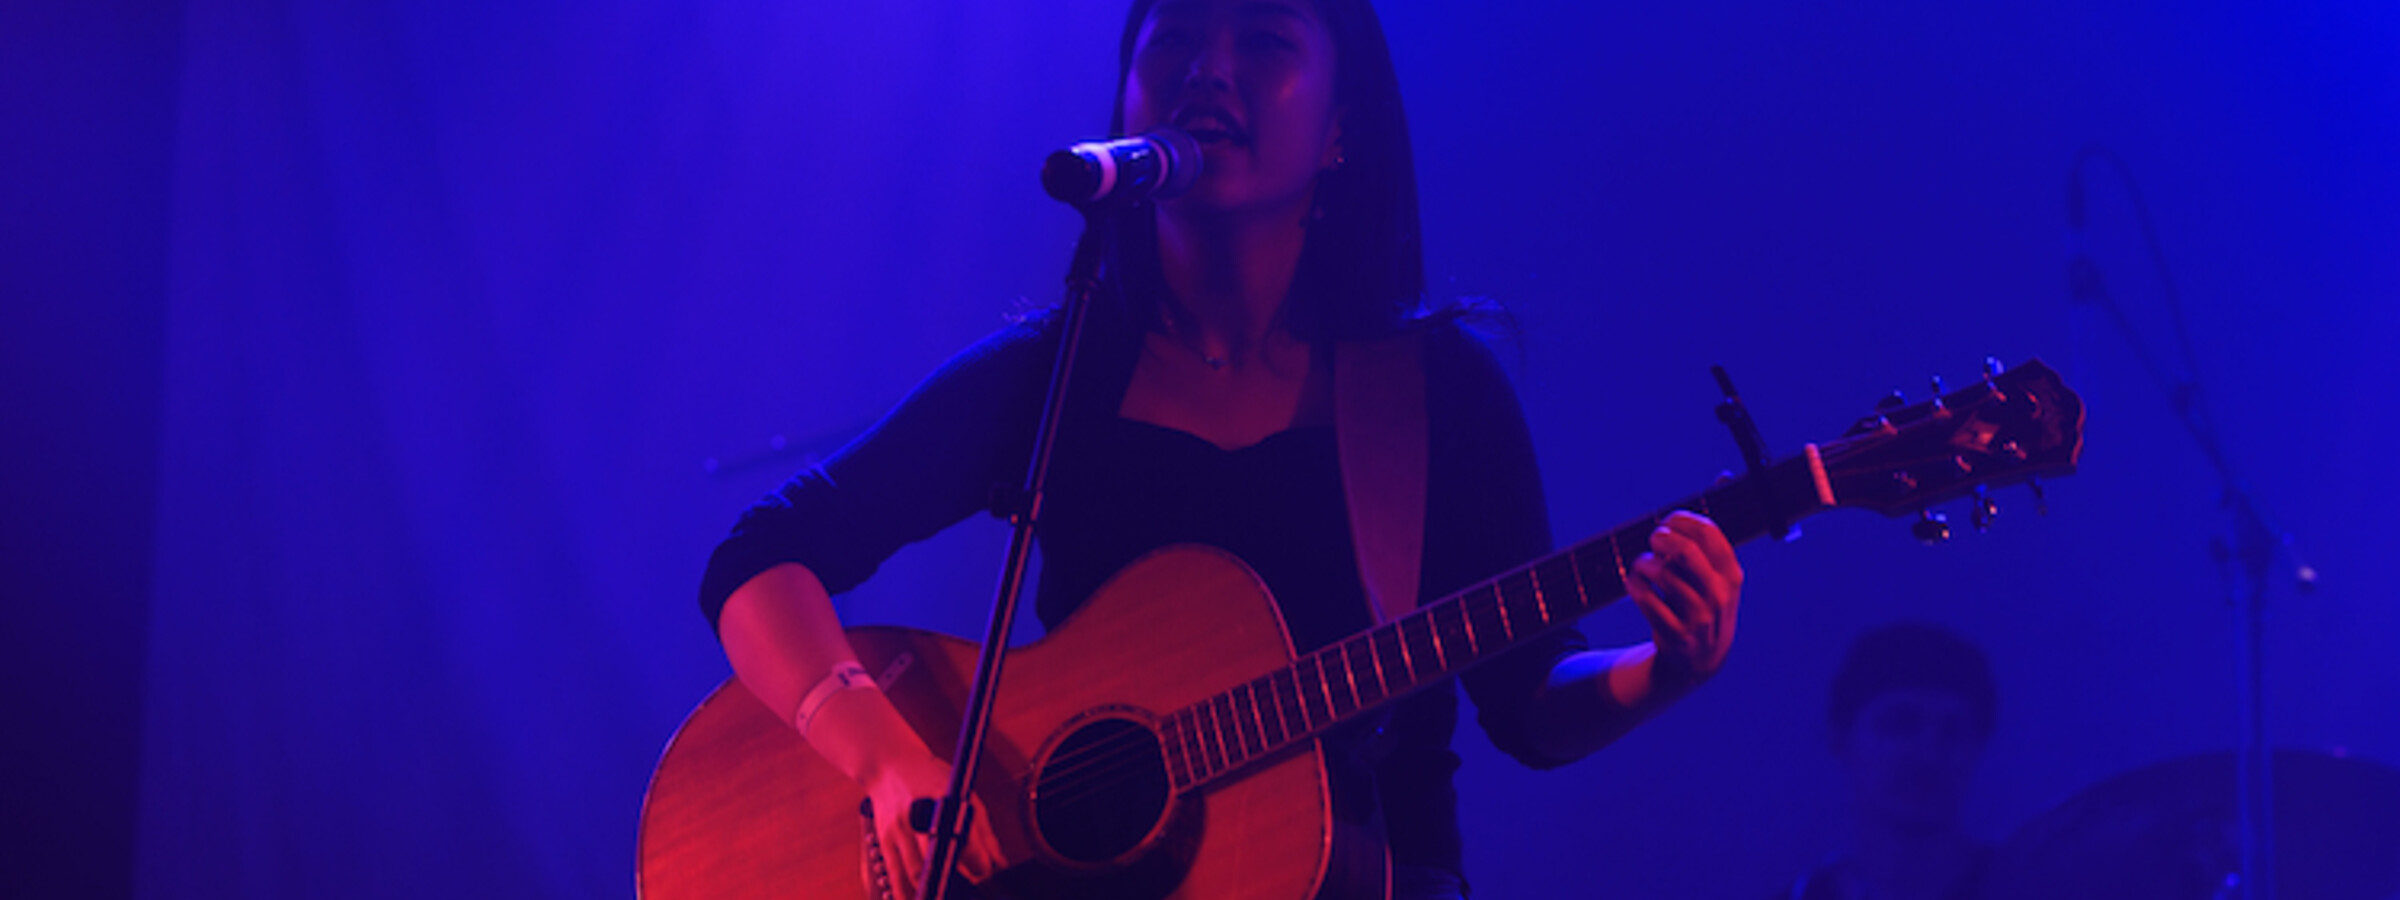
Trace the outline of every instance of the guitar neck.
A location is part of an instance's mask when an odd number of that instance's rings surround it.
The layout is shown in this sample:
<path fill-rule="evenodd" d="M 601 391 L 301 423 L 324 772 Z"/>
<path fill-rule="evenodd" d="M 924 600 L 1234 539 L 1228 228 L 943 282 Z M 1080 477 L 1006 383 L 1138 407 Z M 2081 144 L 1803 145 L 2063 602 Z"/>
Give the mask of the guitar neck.
<path fill-rule="evenodd" d="M 1734 480 L 1429 604 L 1408 615 L 1306 654 L 1290 665 L 1165 716 L 1159 725 L 1170 774 L 1178 791 L 1195 790 L 1240 771 L 1244 767 L 1559 628 L 1623 596 L 1626 568 L 1648 548 L 1649 536 L 1669 514 L 1682 509 L 1709 516 L 1735 545 L 1780 531 L 1791 522 L 1835 505 L 1816 446 L 1805 452 L 1757 474 Z"/>

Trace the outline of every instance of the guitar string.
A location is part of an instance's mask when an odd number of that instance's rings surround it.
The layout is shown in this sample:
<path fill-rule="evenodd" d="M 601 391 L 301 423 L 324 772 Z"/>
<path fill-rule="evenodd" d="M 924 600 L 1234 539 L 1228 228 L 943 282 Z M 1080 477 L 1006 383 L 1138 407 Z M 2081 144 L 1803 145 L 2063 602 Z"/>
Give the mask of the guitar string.
<path fill-rule="evenodd" d="M 1029 772 L 1018 780 L 1020 788 L 1031 786 L 1038 780 L 1042 785 L 1060 788 L 1072 786 L 1070 779 L 1079 778 L 1083 770 L 1096 766 L 1107 765 L 1113 770 L 1121 758 L 1123 751 L 1132 750 L 1144 736 L 1159 738 L 1159 757 L 1162 761 L 1166 758 L 1165 734 L 1145 728 L 1126 732 L 1099 741 L 1070 753 L 1053 758 L 1050 765 L 1037 772 Z M 1302 738 L 1312 735 L 1321 729 L 1303 727 L 1298 735 L 1291 734 L 1287 726 L 1287 735 L 1283 741 L 1273 742 L 1273 747 L 1255 752 L 1244 751 L 1245 759 L 1294 743 L 1295 738 Z M 1502 576 L 1490 580 L 1486 583 L 1452 595 L 1454 599 L 1477 593 L 1494 586 L 1508 576 Z M 1479 647 L 1472 657 L 1460 660 L 1459 666 L 1471 659 L 1481 659 L 1504 648 L 1506 644 L 1485 650 Z M 1437 603 L 1427 607 L 1426 625 L 1430 633 L 1439 630 L 1431 613 L 1443 604 Z M 1237 742 L 1241 740 L 1241 725 L 1237 722 L 1234 727 L 1235 735 L 1226 735 L 1219 732 L 1217 736 L 1221 742 L 1229 736 Z M 1307 701 L 1305 696 L 1296 696 L 1297 710 L 1306 716 Z M 1412 690 L 1419 685 L 1412 683 L 1425 680 L 1410 672 L 1411 685 L 1403 688 L 1403 692 Z M 1295 710 L 1293 705 L 1283 703 L 1277 695 L 1277 706 L 1287 714 Z M 1571 550 L 1555 555 L 1555 559 L 1567 559 L 1572 563 Z M 1187 768 L 1196 772 L 1207 765 L 1203 758 L 1198 766 L 1187 764 Z M 1196 709 L 1217 701 L 1213 696 L 1210 700 L 1189 707 Z M 1393 632 L 1395 637 L 1402 640 L 1406 639 L 1405 633 L 1396 628 Z M 1296 676 L 1299 663 L 1295 662 L 1288 670 Z M 1382 704 L 1383 699 L 1379 699 L 1373 703 L 1362 705 L 1358 708 Z M 1505 591 L 1493 595 L 1505 602 Z M 1524 570 L 1529 572 L 1541 563 L 1527 566 Z M 1576 606 L 1584 606 L 1588 601 L 1588 597 L 1578 597 L 1584 601 Z M 1367 652 L 1371 654 L 1376 652 L 1370 642 Z M 1321 657 L 1325 651 L 1320 650 L 1310 654 Z M 1275 696 L 1276 690 L 1270 686 L 1267 693 Z M 1347 718 L 1347 714 L 1336 717 L 1336 721 Z M 1216 696 L 1223 697 L 1231 695 L 1229 691 Z M 1264 719 L 1260 723 L 1263 737 Z M 1332 700 L 1330 696 L 1326 698 L 1329 706 Z M 1467 613 L 1462 609 L 1460 613 L 1463 617 Z M 1194 780 L 1199 781 L 1202 777 L 1196 776 Z M 1365 636 L 1371 636 L 1374 632 L 1368 632 Z M 1354 715 L 1358 710 L 1354 709 L 1350 715 Z M 1454 669 L 1457 665 L 1444 667 Z M 1289 722 L 1288 714 L 1283 720 Z M 1205 743 L 1205 734 L 1200 740 Z"/>
<path fill-rule="evenodd" d="M 1037 780 L 1047 803 L 1071 804 L 1153 774 L 1163 774 L 1172 788 L 1173 773 L 1166 770 L 1164 735 L 1146 728 L 1110 736 L 1079 750 L 1074 756 L 1076 761 L 1063 768 L 1054 765 L 1020 779 L 1020 786 Z M 1311 728 L 1297 734 L 1287 733 L 1285 738 L 1254 752 L 1246 751 L 1240 761 L 1203 775 L 1195 774 L 1190 786 L 1201 784 L 1226 771 L 1232 771 L 1273 753 L 1280 752 L 1322 731 Z M 1144 736 L 1161 738 L 1156 755 L 1135 749 Z M 1382 699 L 1359 709 L 1381 706 Z M 1401 692 L 1407 693 L 1422 685 L 1410 685 Z"/>
<path fill-rule="evenodd" d="M 1041 779 L 1044 800 L 1053 803 L 1072 803 L 1153 773 L 1162 774 L 1173 788 L 1173 773 L 1165 770 L 1163 754 L 1111 753 L 1106 758 L 1091 760 L 1074 773 Z M 1286 739 L 1253 753 L 1247 753 L 1242 761 L 1203 775 L 1196 775 L 1186 787 L 1196 787 L 1227 771 L 1232 771 L 1260 758 L 1288 749 L 1307 739 L 1307 735 L 1287 736 Z M 1159 764 L 1154 766 L 1150 763 L 1155 759 Z"/>
<path fill-rule="evenodd" d="M 1029 786 L 1038 779 L 1045 785 L 1060 784 L 1093 766 L 1116 763 L 1125 750 L 1133 749 L 1143 737 L 1159 738 L 1159 759 L 1167 756 L 1165 734 L 1146 728 L 1124 732 L 1095 742 L 1072 753 L 1055 757 L 1040 772 L 1030 772 L 1019 779 L 1020 787 Z M 1271 747 L 1257 751 L 1239 750 L 1245 760 L 1318 734 L 1323 728 L 1306 727 L 1296 730 L 1286 727 L 1283 740 L 1273 742 Z M 1218 728 L 1205 728 L 1196 724 L 1188 727 L 1217 735 L 1220 744 L 1229 740 L 1237 745 L 1244 743 L 1242 724 L 1236 721 L 1230 736 Z M 1295 712 L 1306 715 L 1306 696 L 1294 696 L 1295 704 L 1286 704 L 1278 695 L 1275 706 L 1286 714 L 1282 721 L 1289 722 Z M 1386 697 L 1356 706 L 1348 713 L 1336 715 L 1325 727 L 1347 720 L 1361 710 L 1380 705 Z M 1403 688 L 1403 692 L 1414 690 L 1423 679 L 1412 676 L 1412 684 Z M 1197 710 L 1217 701 L 1215 697 L 1187 708 Z M 1187 764 L 1186 768 L 1196 772 L 1208 765 L 1203 758 L 1198 765 Z M 1265 739 L 1265 722 L 1261 717 L 1259 735 Z M 1197 740 L 1204 745 L 1207 739 L 1205 732 Z M 1216 696 L 1229 697 L 1231 690 Z M 1325 702 L 1331 707 L 1332 697 L 1327 697 Z M 1274 695 L 1275 691 L 1271 686 L 1267 693 Z M 1194 782 L 1204 779 L 1196 775 Z"/>
<path fill-rule="evenodd" d="M 1039 783 L 1042 787 L 1067 786 L 1069 779 L 1080 777 L 1085 771 L 1095 766 L 1107 765 L 1113 768 L 1125 757 L 1125 751 L 1142 752 L 1137 749 L 1144 738 L 1155 738 L 1158 748 L 1157 757 L 1163 766 L 1168 755 L 1164 733 L 1145 728 L 1121 733 L 1095 742 L 1072 753 L 1053 757 L 1050 764 L 1037 772 L 1029 772 L 1019 780 L 1022 787 Z M 1195 773 L 1194 781 L 1200 780 L 1196 773 L 1207 764 L 1203 760 L 1200 765 L 1187 764 L 1186 768 Z M 1287 734 L 1284 743 L 1308 736 L 1308 731 L 1298 735 Z"/>
<path fill-rule="evenodd" d="M 1152 770 L 1138 764 L 1132 767 L 1114 767 L 1089 777 L 1078 779 L 1071 789 L 1063 789 L 1046 792 L 1037 807 L 1044 804 L 1072 804 L 1119 787 L 1149 774 Z M 1168 786 L 1171 794 L 1177 792 L 1169 777 Z"/>
<path fill-rule="evenodd" d="M 1147 728 L 1121 733 L 1098 741 L 1071 754 L 1054 757 L 1050 765 L 1037 772 L 1029 772 L 1019 780 L 1020 787 L 1041 786 L 1047 793 L 1079 788 L 1097 779 L 1106 785 L 1123 781 L 1115 774 L 1124 770 L 1128 759 L 1135 767 L 1145 767 L 1152 754 L 1138 749 L 1143 738 L 1157 738 L 1158 751 L 1155 757 L 1163 770 L 1167 756 L 1165 735 Z M 1242 763 L 1314 736 L 1320 729 L 1302 729 L 1296 732 L 1287 730 L 1283 739 L 1257 751 L 1241 751 Z M 1211 768 L 1204 759 L 1194 765 L 1187 761 L 1186 769 L 1192 773 L 1192 783 L 1197 785 L 1217 773 L 1201 774 L 1202 769 Z M 1242 741 L 1237 722 L 1235 735 L 1218 734 L 1220 740 L 1230 738 L 1238 744 Z M 1294 708 L 1278 701 L 1278 705 L 1288 712 Z M 1221 772 L 1240 764 L 1216 767 Z"/>
<path fill-rule="evenodd" d="M 1384 629 L 1378 628 L 1311 653 L 1282 670 L 1294 675 L 1295 691 L 1292 703 L 1284 703 L 1280 694 L 1272 685 L 1271 679 L 1266 679 L 1270 685 L 1265 692 L 1275 697 L 1277 709 L 1287 714 L 1282 718 L 1287 724 L 1292 717 L 1290 713 L 1297 712 L 1313 725 L 1313 715 L 1309 711 L 1309 704 L 1305 693 L 1305 679 L 1299 675 L 1299 670 L 1309 657 L 1319 658 L 1318 666 L 1322 672 L 1328 668 L 1323 660 L 1329 650 L 1363 638 L 1371 641 L 1363 652 L 1371 655 L 1376 653 L 1371 642 L 1372 635 Z M 1076 766 L 1096 753 L 1116 749 L 1110 745 L 1120 739 L 1130 740 L 1143 734 L 1158 735 L 1156 731 L 1144 730 L 1126 733 L 1115 738 L 1104 740 L 1069 754 L 1054 757 L 1051 766 L 1045 768 L 1045 773 L 1055 770 L 1061 765 Z M 1439 627 L 1432 614 L 1441 606 L 1467 596 L 1479 593 L 1493 586 L 1501 578 L 1493 578 L 1484 583 L 1460 592 L 1443 601 L 1428 605 L 1425 611 L 1427 633 L 1438 635 Z M 1497 652 L 1513 642 L 1508 641 L 1490 648 L 1475 648 L 1471 654 L 1459 657 L 1442 668 L 1450 672 Z M 1383 697 L 1366 704 L 1356 704 L 1355 695 L 1352 700 L 1356 707 L 1349 713 L 1341 713 L 1334 716 L 1334 722 L 1346 719 L 1361 709 L 1383 703 Z M 1403 692 L 1412 690 L 1428 679 L 1412 671 L 1408 673 L 1411 684 L 1403 688 Z M 1194 705 L 1186 709 L 1199 709 L 1230 695 L 1231 689 Z M 1330 710 L 1336 697 L 1328 692 L 1323 702 Z M 1312 734 L 1320 729 L 1313 727 L 1304 727 L 1298 730 L 1300 735 Z M 1407 636 L 1397 628 L 1392 628 L 1396 639 L 1405 640 Z M 1028 773 L 1020 782 L 1032 780 L 1036 773 Z M 1462 608 L 1459 613 L 1462 619 L 1469 614 Z M 1237 732 L 1233 737 L 1239 739 L 1239 723 L 1235 723 Z M 1287 741 L 1293 730 L 1286 726 Z M 1345 656 L 1344 668 L 1352 667 Z M 1180 711 L 1167 717 L 1171 719 L 1176 715 L 1182 715 Z M 1159 735 L 1162 739 L 1162 755 L 1164 751 L 1163 735 Z M 1264 724 L 1263 719 L 1261 725 L 1263 731 Z"/>
<path fill-rule="evenodd" d="M 1101 757 L 1088 759 L 1073 767 L 1073 771 L 1053 773 L 1048 769 L 1037 773 L 1029 773 L 1020 783 L 1038 781 L 1044 799 L 1053 802 L 1070 802 L 1090 796 L 1092 787 L 1110 787 L 1153 771 L 1161 772 L 1172 787 L 1173 773 L 1166 770 L 1164 753 L 1155 756 L 1124 745 L 1119 736 L 1094 745 L 1095 748 L 1111 743 L 1118 743 L 1117 750 L 1134 752 L 1113 752 Z M 1156 767 L 1150 764 L 1153 759 L 1158 760 Z"/>
<path fill-rule="evenodd" d="M 1051 764 L 1038 773 L 1029 773 L 1019 780 L 1021 784 L 1032 781 L 1036 775 L 1049 775 L 1055 771 L 1061 776 L 1089 762 L 1101 762 L 1093 754 L 1116 751 L 1126 741 L 1136 740 L 1145 735 L 1154 736 L 1160 739 L 1161 757 L 1166 754 L 1165 734 L 1146 728 L 1120 734 L 1097 742 L 1068 754 L 1062 754 L 1052 758 Z M 1283 703 L 1279 695 L 1276 699 L 1276 706 L 1288 714 L 1298 709 L 1303 715 L 1308 702 L 1304 696 L 1294 696 L 1297 705 Z M 1218 697 L 1230 696 L 1229 690 L 1185 709 L 1199 709 L 1217 701 Z M 1296 734 L 1287 728 L 1287 742 L 1293 738 L 1313 734 L 1317 729 L 1303 728 Z M 1286 669 L 1294 674 L 1297 684 L 1297 670 L 1299 662 Z M 1236 723 L 1237 734 L 1232 736 L 1234 740 L 1239 741 L 1239 723 Z M 1183 712 L 1179 711 L 1166 717 L 1169 721 Z M 1267 691 L 1271 696 L 1277 692 L 1271 686 Z M 1201 728 L 1196 723 L 1189 728 L 1196 729 Z M 1294 716 L 1286 715 L 1286 722 Z M 1330 706 L 1332 698 L 1328 697 L 1327 702 Z M 1346 716 L 1336 716 L 1337 721 Z M 1220 734 L 1220 739 L 1227 736 Z"/>
<path fill-rule="evenodd" d="M 1062 756 L 1039 772 L 1029 772 L 1018 780 L 1020 788 L 1038 785 L 1052 802 L 1065 803 L 1088 797 L 1097 789 L 1114 787 L 1151 771 L 1150 759 L 1158 760 L 1158 769 L 1164 770 L 1166 756 L 1163 735 L 1145 728 L 1105 738 L 1075 752 L 1073 762 L 1062 767 L 1059 762 L 1070 757 Z M 1287 730 L 1283 739 L 1255 751 L 1242 750 L 1240 759 L 1201 775 L 1201 768 L 1209 768 L 1204 759 L 1199 766 L 1186 765 L 1193 772 L 1192 785 L 1201 784 L 1226 771 L 1240 768 L 1263 756 L 1282 751 L 1321 732 L 1324 728 L 1305 728 L 1295 732 Z M 1351 718 L 1360 711 L 1380 706 L 1389 696 L 1362 705 L 1326 724 L 1327 728 Z M 1156 756 L 1136 749 L 1145 735 L 1162 738 Z M 1402 695 L 1414 691 L 1423 679 L 1411 678 L 1412 684 L 1402 687 Z M 1240 725 L 1236 722 L 1234 735 L 1218 735 L 1241 743 Z M 1165 772 L 1170 783 L 1174 773 Z M 1262 719 L 1260 737 L 1265 738 Z M 1293 708 L 1279 703 L 1286 710 Z"/>
<path fill-rule="evenodd" d="M 1106 757 L 1090 759 L 1080 764 L 1077 770 L 1041 779 L 1045 800 L 1051 803 L 1071 804 L 1164 768 L 1163 744 L 1157 768 L 1148 765 L 1152 757 L 1146 753 L 1111 752 Z M 1317 730 L 1305 730 L 1253 752 L 1245 751 L 1241 760 L 1193 778 L 1189 787 L 1205 783 L 1218 775 L 1241 768 L 1259 759 L 1288 749 L 1314 736 Z M 1126 750 L 1123 741 L 1153 732 L 1140 731 L 1121 734 L 1095 743 L 1090 750 L 1117 743 L 1113 750 Z M 1029 773 L 1024 780 L 1032 780 L 1035 774 L 1050 775 L 1050 769 L 1040 773 Z M 1171 787 L 1173 779 L 1171 772 L 1164 772 Z M 1379 701 L 1359 709 L 1365 709 L 1381 705 Z"/>
<path fill-rule="evenodd" d="M 1165 768 L 1168 755 L 1164 733 L 1148 728 L 1140 728 L 1103 739 L 1073 752 L 1056 757 L 1040 771 L 1027 773 L 1018 779 L 1020 788 L 1039 786 L 1054 794 L 1091 785 L 1109 786 L 1122 782 L 1127 765 L 1135 767 L 1132 772 L 1137 775 L 1148 768 L 1147 762 L 1154 754 L 1137 749 L 1144 738 L 1154 738 L 1159 749 L 1154 753 L 1161 769 Z M 1539 566 L 1555 561 L 1564 561 L 1580 575 L 1581 562 L 1574 555 L 1585 548 L 1577 546 L 1457 593 L 1443 602 L 1428 606 L 1424 613 L 1427 631 L 1438 641 L 1439 624 L 1433 614 L 1441 605 L 1490 589 L 1502 610 L 1508 601 L 1507 592 L 1500 583 L 1518 573 L 1538 577 Z M 1590 593 L 1582 588 L 1578 579 L 1573 610 L 1563 616 L 1540 615 L 1536 620 L 1544 623 L 1536 630 L 1542 630 L 1588 613 L 1594 606 Z M 1306 726 L 1294 734 L 1287 726 L 1285 738 L 1257 751 L 1243 751 L 1242 762 L 1222 768 L 1234 768 L 1264 754 L 1274 752 L 1318 733 L 1322 728 Z M 1488 649 L 1478 647 L 1471 657 L 1442 667 L 1452 670 L 1495 653 L 1516 642 L 1510 640 Z M 1201 759 L 1187 760 L 1186 769 L 1193 773 L 1193 783 L 1198 783 L 1216 774 L 1200 775 L 1200 770 L 1208 767 L 1203 746 Z M 1269 679 L 1268 693 L 1275 697 L 1278 710 L 1286 714 L 1281 721 L 1287 724 L 1295 706 L 1284 703 Z M 1654 527 L 1668 513 L 1686 506 L 1671 505 L 1650 515 L 1644 524 Z M 1412 691 L 1425 680 L 1412 671 L 1408 673 L 1411 684 L 1402 689 L 1403 694 Z M 1228 736 L 1241 743 L 1243 733 L 1237 721 L 1232 736 L 1217 733 L 1220 743 Z M 1295 696 L 1298 711 L 1307 718 L 1306 695 Z M 1395 639 L 1407 641 L 1407 633 L 1395 623 L 1391 628 Z M 1361 705 L 1360 709 L 1380 704 L 1389 699 L 1388 695 L 1370 704 Z M 1610 531 L 1603 536 L 1613 542 L 1617 539 L 1617 531 Z M 1213 698 L 1189 708 L 1200 708 L 1217 700 Z M 1259 722 L 1261 739 L 1265 738 L 1263 717 Z M 1295 662 L 1289 670 L 1296 676 L 1299 663 Z M 1704 494 L 1696 505 L 1707 508 Z M 1373 643 L 1369 643 L 1367 653 L 1376 654 Z M 1322 658 L 1324 650 L 1311 653 Z M 1469 613 L 1461 609 L 1462 621 Z M 1337 723 L 1348 716 L 1336 716 Z M 1168 771 L 1168 777 L 1171 782 L 1174 774 Z M 1216 696 L 1230 696 L 1230 691 Z M 1585 543 L 1596 543 L 1600 537 Z"/>

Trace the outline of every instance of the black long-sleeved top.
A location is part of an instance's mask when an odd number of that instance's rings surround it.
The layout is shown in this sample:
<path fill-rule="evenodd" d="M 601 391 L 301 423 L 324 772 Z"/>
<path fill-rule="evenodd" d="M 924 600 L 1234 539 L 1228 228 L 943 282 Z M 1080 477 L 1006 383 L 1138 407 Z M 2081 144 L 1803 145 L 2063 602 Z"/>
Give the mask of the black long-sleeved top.
<path fill-rule="evenodd" d="M 1355 564 L 1332 427 L 1298 427 L 1230 452 L 1185 432 L 1117 416 L 1143 337 L 1095 310 L 1055 455 L 1038 540 L 1043 559 L 1035 609 L 1045 627 L 1056 627 L 1111 574 L 1150 550 L 1182 542 L 1223 547 L 1252 566 L 1276 597 L 1297 651 L 1305 653 L 1371 626 L 1372 618 Z M 950 360 L 873 428 L 820 466 L 802 473 L 747 511 L 710 559 L 700 598 L 712 626 L 733 589 L 784 561 L 804 564 L 836 595 L 864 582 L 890 554 L 985 508 L 993 486 L 1021 481 L 1059 339 L 1059 318 L 1052 314 L 1004 328 Z M 1515 392 L 1485 345 L 1452 323 L 1424 325 L 1429 445 L 1422 597 L 1438 598 L 1551 550 L 1551 538 L 1536 464 Z M 1395 863 L 1461 869 L 1450 739 L 1457 716 L 1457 692 L 1445 683 L 1394 704 L 1385 740 L 1368 742 L 1374 719 L 1326 737 L 1337 815 L 1362 822 L 1379 800 Z M 1535 690 L 1558 659 L 1583 647 L 1579 634 L 1568 628 L 1461 676 L 1494 745 L 1532 767 L 1556 765 L 1529 747 L 1523 720 Z"/>

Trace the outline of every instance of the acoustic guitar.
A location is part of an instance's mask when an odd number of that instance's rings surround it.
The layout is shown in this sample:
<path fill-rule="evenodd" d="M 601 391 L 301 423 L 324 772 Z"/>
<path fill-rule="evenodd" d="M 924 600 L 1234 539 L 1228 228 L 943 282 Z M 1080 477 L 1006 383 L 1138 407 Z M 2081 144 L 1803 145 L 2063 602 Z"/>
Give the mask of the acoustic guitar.
<path fill-rule="evenodd" d="M 1013 652 L 975 788 L 1002 849 L 1003 869 L 979 888 L 983 896 L 1044 900 L 1070 898 L 1306 900 L 1317 895 L 1381 896 L 1376 884 L 1328 884 L 1330 871 L 1379 875 L 1381 862 L 1353 866 L 1336 860 L 1353 843 L 1331 816 L 1323 734 L 1622 597 L 1625 572 L 1663 517 L 1679 508 L 1707 515 L 1738 545 L 1830 508 L 1865 508 L 1896 516 L 1973 493 L 1979 524 L 1990 510 L 1987 488 L 2072 472 L 2082 445 L 2082 401 L 2038 360 L 1911 407 L 1889 403 L 1838 438 L 1478 584 L 1307 655 L 1295 653 L 1274 600 L 1247 566 L 1216 548 L 1164 547 L 1121 570 L 1054 632 Z M 813 752 L 790 726 L 730 678 L 698 706 L 669 743 L 650 783 L 639 827 L 637 889 L 647 898 L 812 898 L 874 900 L 860 873 L 872 831 L 861 814 L 863 791 Z M 860 627 L 847 632 L 860 659 L 931 748 L 951 749 L 979 647 L 959 638 L 899 627 Z"/>

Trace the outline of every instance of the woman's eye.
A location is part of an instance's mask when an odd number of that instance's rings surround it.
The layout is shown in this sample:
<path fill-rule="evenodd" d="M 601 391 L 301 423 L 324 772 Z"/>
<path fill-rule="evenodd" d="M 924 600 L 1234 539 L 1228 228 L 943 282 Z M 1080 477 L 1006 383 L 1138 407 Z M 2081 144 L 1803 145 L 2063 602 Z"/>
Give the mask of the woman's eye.
<path fill-rule="evenodd" d="M 1152 31 L 1142 42 L 1142 50 L 1165 49 L 1178 49 L 1190 46 L 1194 42 L 1190 30 L 1179 28 L 1159 28 Z"/>
<path fill-rule="evenodd" d="M 1252 31 L 1244 34 L 1240 42 L 1247 48 L 1263 50 L 1288 50 L 1297 46 L 1290 39 L 1277 32 L 1269 31 Z"/>

